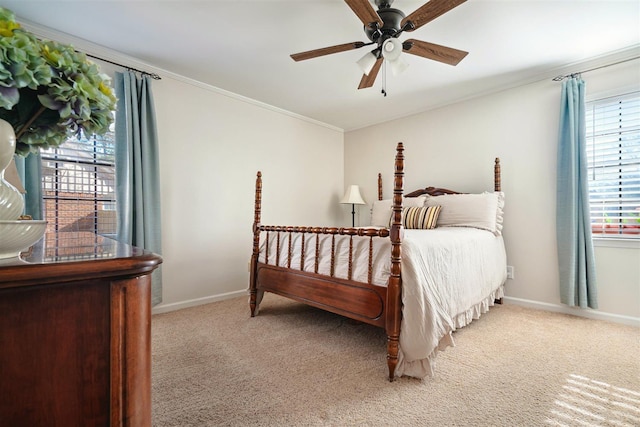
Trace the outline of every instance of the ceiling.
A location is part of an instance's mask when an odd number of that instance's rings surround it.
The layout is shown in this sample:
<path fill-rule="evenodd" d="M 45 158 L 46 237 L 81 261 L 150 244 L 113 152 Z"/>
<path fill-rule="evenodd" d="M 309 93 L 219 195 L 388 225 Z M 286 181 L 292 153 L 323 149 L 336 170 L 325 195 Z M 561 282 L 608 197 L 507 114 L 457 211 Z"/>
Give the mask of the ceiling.
<path fill-rule="evenodd" d="M 455 67 L 405 53 L 409 68 L 399 76 L 379 74 L 374 87 L 357 90 L 362 73 L 355 62 L 372 48 L 367 47 L 294 63 L 289 54 L 355 41 L 367 41 L 361 22 L 343 0 L 210 0 L 154 1 L 110 0 L 0 0 L 1 5 L 11 10 L 26 27 L 61 32 L 118 53 L 111 57 L 122 61 L 135 58 L 134 67 L 139 64 L 152 66 L 162 77 L 162 71 L 173 73 L 280 108 L 347 131 L 405 116 L 535 79 L 546 78 L 569 65 L 616 52 L 638 52 L 640 44 L 640 0 L 470 0 L 411 33 L 404 33 L 399 39 L 414 38 L 468 51 L 469 55 Z M 409 15 L 425 1 L 395 0 L 393 6 Z M 382 80 L 386 80 L 386 98 L 381 93 Z M 84 42 L 80 40 L 75 45 L 81 48 Z"/>

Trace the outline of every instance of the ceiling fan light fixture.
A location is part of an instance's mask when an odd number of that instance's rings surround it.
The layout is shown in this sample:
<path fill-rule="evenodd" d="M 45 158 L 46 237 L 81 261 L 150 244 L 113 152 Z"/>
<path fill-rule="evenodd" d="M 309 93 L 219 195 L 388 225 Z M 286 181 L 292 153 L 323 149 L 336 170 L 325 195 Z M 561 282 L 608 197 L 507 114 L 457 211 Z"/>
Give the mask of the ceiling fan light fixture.
<path fill-rule="evenodd" d="M 400 58 L 399 59 L 392 61 L 386 61 L 388 62 L 391 69 L 391 71 L 394 76 L 397 76 L 404 72 L 409 65 L 409 64 Z"/>
<path fill-rule="evenodd" d="M 396 38 L 389 38 L 383 42 L 382 47 L 382 54 L 385 59 L 389 61 L 396 61 L 400 56 L 402 52 L 403 48 L 402 42 L 401 42 Z"/>
<path fill-rule="evenodd" d="M 371 71 L 377 60 L 377 58 L 373 53 L 369 52 L 362 57 L 362 58 L 357 61 L 357 63 L 365 75 L 369 75 Z"/>

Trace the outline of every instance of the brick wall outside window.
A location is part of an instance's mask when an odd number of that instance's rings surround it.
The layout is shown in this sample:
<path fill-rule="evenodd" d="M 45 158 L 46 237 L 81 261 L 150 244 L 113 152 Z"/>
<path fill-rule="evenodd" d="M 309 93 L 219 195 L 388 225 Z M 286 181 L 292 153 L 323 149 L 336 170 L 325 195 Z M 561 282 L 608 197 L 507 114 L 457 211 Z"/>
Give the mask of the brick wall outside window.
<path fill-rule="evenodd" d="M 42 175 L 43 179 L 44 219 L 48 221 L 47 232 L 84 231 L 111 237 L 116 234 L 114 136 L 112 132 L 103 136 L 86 138 L 83 134 L 70 140 L 58 147 L 42 151 Z"/>

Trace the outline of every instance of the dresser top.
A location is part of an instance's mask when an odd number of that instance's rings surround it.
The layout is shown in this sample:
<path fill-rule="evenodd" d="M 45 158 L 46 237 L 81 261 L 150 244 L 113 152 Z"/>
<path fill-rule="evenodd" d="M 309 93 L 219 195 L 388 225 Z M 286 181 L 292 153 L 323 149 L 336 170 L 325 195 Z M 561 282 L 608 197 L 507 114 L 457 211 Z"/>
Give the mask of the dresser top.
<path fill-rule="evenodd" d="M 46 233 L 43 238 L 28 250 L 21 253 L 20 257 L 0 260 L 0 288 L 38 284 L 87 279 L 88 278 L 134 276 L 149 272 L 156 268 L 163 261 L 160 256 L 148 251 L 116 241 L 106 237 L 86 232 L 63 232 L 59 233 Z"/>

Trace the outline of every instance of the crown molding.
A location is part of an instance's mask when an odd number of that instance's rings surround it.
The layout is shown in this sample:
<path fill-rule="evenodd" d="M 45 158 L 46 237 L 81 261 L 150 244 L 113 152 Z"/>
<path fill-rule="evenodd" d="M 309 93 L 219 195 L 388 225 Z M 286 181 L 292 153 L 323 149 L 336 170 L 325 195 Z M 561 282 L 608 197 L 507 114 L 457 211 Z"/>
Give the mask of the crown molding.
<path fill-rule="evenodd" d="M 127 65 L 151 73 L 155 73 L 164 78 L 169 78 L 206 90 L 261 108 L 284 115 L 344 134 L 344 129 L 271 105 L 194 79 L 163 69 L 130 56 L 121 53 L 109 48 L 72 35 L 49 28 L 30 21 L 20 19 L 21 26 L 38 37 L 72 45 L 77 49 L 87 54 L 101 58 L 105 60 Z"/>

